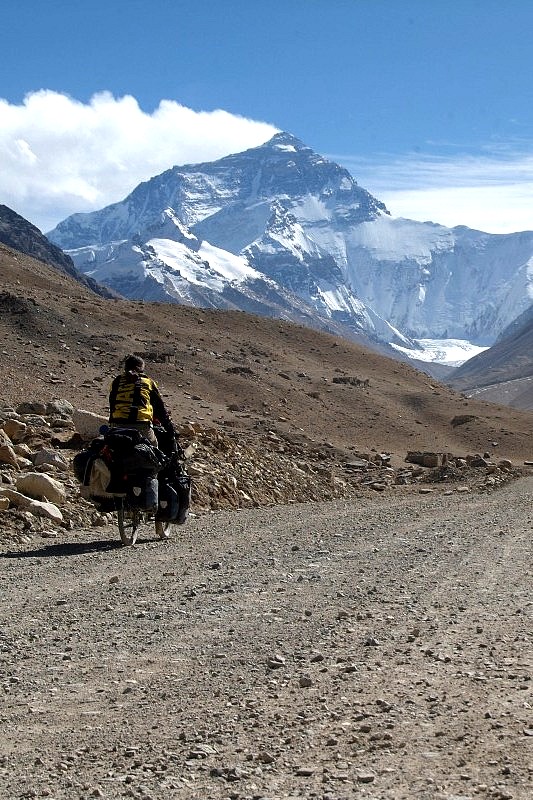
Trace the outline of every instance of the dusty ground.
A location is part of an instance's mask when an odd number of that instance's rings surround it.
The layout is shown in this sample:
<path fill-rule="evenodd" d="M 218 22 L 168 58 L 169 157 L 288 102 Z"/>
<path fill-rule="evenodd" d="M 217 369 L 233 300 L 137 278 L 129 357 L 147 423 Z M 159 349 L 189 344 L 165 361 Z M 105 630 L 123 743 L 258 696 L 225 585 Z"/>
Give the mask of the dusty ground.
<path fill-rule="evenodd" d="M 533 794 L 532 633 L 532 478 L 522 478 L 489 495 L 410 495 L 400 492 L 353 502 L 293 505 L 208 515 L 191 520 L 166 543 L 155 541 L 149 529 L 136 548 L 120 548 L 114 529 L 72 531 L 52 543 L 42 542 L 2 549 L 1 668 L 3 695 L 0 715 L 1 797 L 104 798 L 243 798 L 374 798 L 527 800 Z"/>

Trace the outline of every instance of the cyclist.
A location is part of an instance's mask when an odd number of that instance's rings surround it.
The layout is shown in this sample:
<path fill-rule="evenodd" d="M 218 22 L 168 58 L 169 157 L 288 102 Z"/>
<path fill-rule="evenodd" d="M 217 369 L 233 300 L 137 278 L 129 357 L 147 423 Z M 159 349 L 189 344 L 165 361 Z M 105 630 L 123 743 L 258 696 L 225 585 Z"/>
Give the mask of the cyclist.
<path fill-rule="evenodd" d="M 175 439 L 175 431 L 169 414 L 165 406 L 156 383 L 144 373 L 145 364 L 143 359 L 135 355 L 127 355 L 124 364 L 124 372 L 116 377 L 112 382 L 109 393 L 109 422 L 111 427 L 121 427 L 138 429 L 153 445 L 157 446 L 158 442 L 153 428 L 155 419 L 158 425 L 163 427 L 171 440 Z"/>

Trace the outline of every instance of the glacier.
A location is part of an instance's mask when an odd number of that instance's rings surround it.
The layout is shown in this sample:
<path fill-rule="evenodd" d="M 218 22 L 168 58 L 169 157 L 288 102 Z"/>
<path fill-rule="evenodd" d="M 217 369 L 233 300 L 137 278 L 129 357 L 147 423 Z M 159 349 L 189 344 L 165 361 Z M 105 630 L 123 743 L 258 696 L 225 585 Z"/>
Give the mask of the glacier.
<path fill-rule="evenodd" d="M 393 348 L 409 359 L 415 359 L 422 362 L 441 364 L 450 367 L 457 367 L 476 355 L 488 349 L 488 347 L 478 346 L 466 340 L 450 339 L 414 339 L 414 348 L 408 349 L 396 344 L 392 344 Z"/>

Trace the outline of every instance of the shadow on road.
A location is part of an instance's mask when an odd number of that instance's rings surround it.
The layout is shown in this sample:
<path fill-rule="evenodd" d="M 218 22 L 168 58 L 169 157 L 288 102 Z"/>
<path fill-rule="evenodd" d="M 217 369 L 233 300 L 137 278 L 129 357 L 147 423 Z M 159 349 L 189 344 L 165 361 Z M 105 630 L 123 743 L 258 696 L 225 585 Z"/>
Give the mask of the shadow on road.
<path fill-rule="evenodd" d="M 103 540 L 99 541 L 79 542 L 71 542 L 52 544 L 44 546 L 38 549 L 22 551 L 13 551 L 0 554 L 0 558 L 40 558 L 70 556 L 76 556 L 94 552 L 103 552 L 122 548 L 121 542 L 112 540 Z"/>

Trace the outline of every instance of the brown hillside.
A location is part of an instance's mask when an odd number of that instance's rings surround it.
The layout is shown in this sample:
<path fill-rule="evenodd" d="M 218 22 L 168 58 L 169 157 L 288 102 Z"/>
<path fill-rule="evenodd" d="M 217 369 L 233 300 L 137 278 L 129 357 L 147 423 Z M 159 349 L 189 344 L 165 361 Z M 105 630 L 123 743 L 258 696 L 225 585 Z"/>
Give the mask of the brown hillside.
<path fill-rule="evenodd" d="M 527 310 L 508 330 L 508 334 L 490 348 L 465 363 L 452 374 L 449 381 L 453 388 L 466 393 L 476 395 L 488 402 L 501 402 L 511 407 L 533 411 L 533 323 L 531 319 L 531 309 Z"/>
<path fill-rule="evenodd" d="M 3 402 L 62 397 L 83 408 L 106 414 L 107 386 L 124 355 L 131 351 L 144 354 L 150 374 L 158 381 L 176 422 L 200 421 L 203 425 L 278 431 L 351 451 L 372 449 L 392 453 L 393 462 L 402 462 L 408 450 L 436 450 L 461 454 L 489 451 L 518 461 L 533 456 L 530 436 L 533 414 L 469 399 L 405 364 L 387 358 L 340 338 L 277 320 L 255 317 L 239 312 L 222 312 L 173 305 L 102 299 L 79 284 L 42 263 L 0 245 L 2 287 L 0 294 L 0 329 L 3 339 L 0 372 Z"/>

